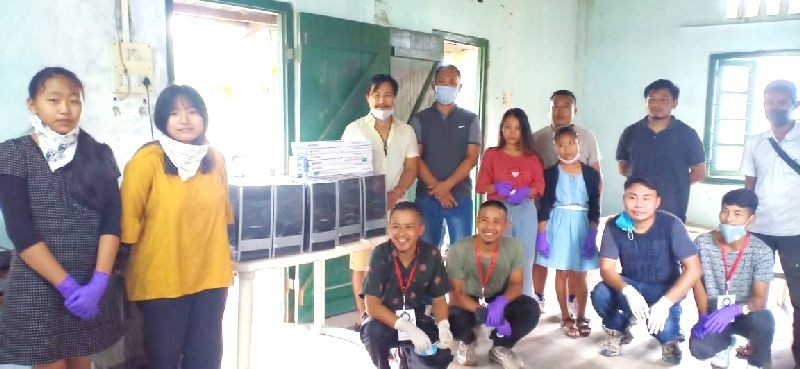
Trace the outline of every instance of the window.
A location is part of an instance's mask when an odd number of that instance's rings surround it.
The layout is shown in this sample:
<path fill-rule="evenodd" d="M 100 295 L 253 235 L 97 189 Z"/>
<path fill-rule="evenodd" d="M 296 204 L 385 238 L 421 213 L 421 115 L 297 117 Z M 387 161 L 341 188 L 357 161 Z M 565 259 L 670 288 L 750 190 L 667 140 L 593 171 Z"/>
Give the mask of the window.
<path fill-rule="evenodd" d="M 739 19 L 752 18 L 762 16 L 775 16 L 800 14 L 800 0 L 725 0 L 725 18 L 732 19 Z"/>
<path fill-rule="evenodd" d="M 800 62 L 800 51 L 786 51 L 725 54 L 712 55 L 709 85 L 705 142 L 710 178 L 733 180 L 743 180 L 739 170 L 746 140 L 749 135 L 762 132 L 770 129 L 770 123 L 766 120 L 763 105 L 763 90 L 768 83 L 777 79 L 788 79 L 800 87 L 800 71 L 796 67 Z M 800 110 L 795 112 L 794 119 L 800 119 Z"/>

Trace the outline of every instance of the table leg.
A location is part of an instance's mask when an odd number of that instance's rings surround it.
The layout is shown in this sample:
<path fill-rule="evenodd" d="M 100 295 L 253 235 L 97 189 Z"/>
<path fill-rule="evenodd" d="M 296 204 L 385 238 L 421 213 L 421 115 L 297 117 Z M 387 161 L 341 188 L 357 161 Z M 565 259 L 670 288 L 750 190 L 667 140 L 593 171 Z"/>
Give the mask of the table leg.
<path fill-rule="evenodd" d="M 314 261 L 313 273 L 314 289 L 314 310 L 313 331 L 317 334 L 321 334 L 325 319 L 325 292 L 326 288 L 325 283 L 325 260 Z"/>
<path fill-rule="evenodd" d="M 256 272 L 250 272 L 242 272 L 238 273 L 239 279 L 239 301 L 238 306 L 239 310 L 238 321 L 238 344 L 237 369 L 250 369 L 251 359 L 251 330 L 253 303 L 253 280 Z"/>

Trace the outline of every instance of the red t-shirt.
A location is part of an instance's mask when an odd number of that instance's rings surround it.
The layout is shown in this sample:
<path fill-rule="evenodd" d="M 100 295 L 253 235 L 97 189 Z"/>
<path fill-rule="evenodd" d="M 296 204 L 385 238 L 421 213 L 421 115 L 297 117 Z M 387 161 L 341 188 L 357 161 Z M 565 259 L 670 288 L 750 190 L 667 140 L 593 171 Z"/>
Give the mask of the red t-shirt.
<path fill-rule="evenodd" d="M 510 180 L 514 188 L 531 187 L 536 197 L 543 195 L 545 185 L 543 174 L 543 168 L 540 159 L 535 155 L 529 155 L 513 156 L 509 155 L 499 148 L 489 148 L 484 153 L 477 178 L 476 192 L 485 194 L 487 186 L 501 181 Z M 497 194 L 492 194 L 487 197 L 492 200 L 503 200 L 503 197 Z"/>

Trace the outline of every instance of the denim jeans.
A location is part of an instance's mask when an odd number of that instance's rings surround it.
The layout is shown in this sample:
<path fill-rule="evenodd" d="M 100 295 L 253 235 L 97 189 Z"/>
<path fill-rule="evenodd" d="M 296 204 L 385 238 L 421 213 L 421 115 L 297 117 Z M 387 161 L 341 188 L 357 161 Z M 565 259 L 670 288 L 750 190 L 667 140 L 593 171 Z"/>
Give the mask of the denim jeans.
<path fill-rule="evenodd" d="M 533 291 L 532 270 L 535 259 L 535 245 L 538 227 L 537 211 L 535 203 L 530 199 L 526 199 L 518 205 L 513 205 L 506 203 L 509 213 L 508 219 L 511 223 L 511 226 L 505 235 L 515 238 L 521 242 L 524 250 L 525 262 L 525 268 L 523 271 L 523 293 L 528 296 L 533 296 Z"/>
<path fill-rule="evenodd" d="M 473 213 L 472 215 L 473 202 L 471 196 L 455 197 L 458 204 L 455 208 L 443 208 L 437 199 L 427 195 L 417 196 L 416 203 L 422 212 L 425 230 L 422 236 L 422 240 L 435 246 L 440 246 L 442 239 L 442 229 L 443 219 L 447 224 L 447 228 L 450 239 L 450 243 L 455 243 L 462 239 L 472 235 L 473 227 Z"/>
<path fill-rule="evenodd" d="M 597 284 L 591 294 L 591 301 L 603 324 L 606 328 L 621 331 L 628 327 L 633 316 L 626 299 L 623 294 L 602 282 Z M 648 305 L 653 306 L 669 289 L 672 284 L 647 283 L 635 281 L 626 277 L 622 277 L 625 282 L 635 288 L 644 298 Z M 681 310 L 680 304 L 676 303 L 671 308 L 664 329 L 653 336 L 662 344 L 676 340 L 679 330 Z M 644 325 L 645 322 L 638 322 Z"/>
<path fill-rule="evenodd" d="M 739 316 L 720 333 L 713 333 L 705 336 L 702 340 L 692 336 L 689 341 L 691 355 L 700 360 L 709 359 L 729 346 L 733 339 L 734 333 L 748 338 L 753 351 L 752 355 L 748 359 L 749 364 L 760 367 L 770 362 L 771 354 L 771 346 L 773 341 L 775 326 L 775 322 L 770 310 L 759 310 L 746 315 Z"/>

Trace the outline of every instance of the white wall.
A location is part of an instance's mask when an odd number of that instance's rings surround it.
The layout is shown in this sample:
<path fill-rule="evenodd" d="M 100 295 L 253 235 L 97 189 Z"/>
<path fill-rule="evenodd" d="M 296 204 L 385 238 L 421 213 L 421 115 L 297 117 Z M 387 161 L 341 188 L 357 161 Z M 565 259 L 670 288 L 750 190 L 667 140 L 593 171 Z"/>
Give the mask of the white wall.
<path fill-rule="evenodd" d="M 709 57 L 712 53 L 780 49 L 800 49 L 800 20 L 762 23 L 724 25 L 724 1 L 675 0 L 671 1 L 647 0 L 589 0 L 586 42 L 585 84 L 579 98 L 579 119 L 595 132 L 604 155 L 603 164 L 606 183 L 604 189 L 604 214 L 621 211 L 622 176 L 618 174 L 614 156 L 619 135 L 626 126 L 640 119 L 646 114 L 642 91 L 647 84 L 659 78 L 669 78 L 681 88 L 681 94 L 675 116 L 695 128 L 702 139 L 704 132 Z M 735 187 L 700 183 L 692 187 L 687 222 L 712 226 L 718 223 L 717 215 L 722 194 Z"/>

